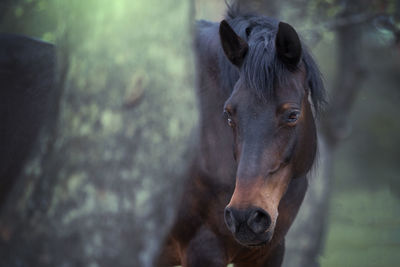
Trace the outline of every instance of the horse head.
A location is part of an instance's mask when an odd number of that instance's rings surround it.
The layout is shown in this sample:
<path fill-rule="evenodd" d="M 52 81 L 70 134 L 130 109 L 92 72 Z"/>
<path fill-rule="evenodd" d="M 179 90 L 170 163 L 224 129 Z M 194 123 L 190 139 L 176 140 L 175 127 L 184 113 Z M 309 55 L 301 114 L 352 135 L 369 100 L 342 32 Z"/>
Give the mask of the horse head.
<path fill-rule="evenodd" d="M 277 220 L 280 202 L 286 191 L 291 180 L 304 177 L 311 168 L 315 158 L 317 142 L 316 129 L 310 100 L 310 84 L 306 63 L 303 59 L 303 49 L 296 31 L 288 24 L 280 22 L 274 30 L 265 30 L 262 24 L 249 25 L 244 31 L 245 35 L 239 36 L 225 20 L 220 23 L 219 33 L 222 48 L 226 57 L 237 70 L 238 78 L 224 106 L 225 118 L 234 135 L 233 153 L 237 164 L 236 181 L 234 192 L 224 212 L 226 225 L 239 243 L 249 246 L 259 246 L 268 243 L 272 238 Z"/>

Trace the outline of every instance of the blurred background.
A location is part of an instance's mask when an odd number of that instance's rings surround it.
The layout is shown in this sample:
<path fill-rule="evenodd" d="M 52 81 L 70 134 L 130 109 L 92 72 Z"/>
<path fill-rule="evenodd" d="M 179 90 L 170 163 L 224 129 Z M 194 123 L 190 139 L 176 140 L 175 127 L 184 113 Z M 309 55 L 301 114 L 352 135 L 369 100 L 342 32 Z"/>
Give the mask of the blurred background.
<path fill-rule="evenodd" d="M 0 76 L 2 115 L 0 190 L 0 266 L 152 266 L 163 239 L 173 221 L 182 183 L 196 137 L 197 108 L 194 94 L 195 78 L 192 44 L 193 23 L 195 19 L 222 21 L 227 10 L 224 0 L 163 1 L 121 0 L 117 1 L 3 0 L 0 4 L 0 32 L 30 36 L 55 45 L 52 49 L 38 42 L 38 48 L 26 49 L 19 45 L 6 45 L 11 36 L 0 39 Z M 294 26 L 318 62 L 328 93 L 328 102 L 319 120 L 319 161 L 310 179 L 310 189 L 297 219 L 287 238 L 286 266 L 397 266 L 400 261 L 400 124 L 397 116 L 400 99 L 400 0 L 238 0 L 245 10 L 275 17 Z M 31 92 L 22 92 L 10 103 L 10 91 L 30 87 Z M 6 73 L 10 69 L 20 74 L 12 84 Z M 23 78 L 33 74 L 44 75 L 39 82 Z M 27 100 L 19 102 L 22 94 Z"/>

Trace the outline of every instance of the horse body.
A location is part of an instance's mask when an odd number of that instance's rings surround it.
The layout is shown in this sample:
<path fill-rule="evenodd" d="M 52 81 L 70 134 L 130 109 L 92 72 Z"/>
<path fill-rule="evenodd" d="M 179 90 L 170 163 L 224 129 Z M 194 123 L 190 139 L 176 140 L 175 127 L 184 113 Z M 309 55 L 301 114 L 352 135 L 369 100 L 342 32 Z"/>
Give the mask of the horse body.
<path fill-rule="evenodd" d="M 176 220 L 159 262 L 159 266 L 172 266 L 176 265 L 221 267 L 233 262 L 237 266 L 281 266 L 284 253 L 284 238 L 297 213 L 307 189 L 306 175 L 314 161 L 316 146 L 316 133 L 313 116 L 308 98 L 310 93 L 316 102 L 322 100 L 322 85 L 314 63 L 305 50 L 300 51 L 303 57 L 295 62 L 283 58 L 269 57 L 270 61 L 250 66 L 256 60 L 266 54 L 254 55 L 260 40 L 264 42 L 262 52 L 272 54 L 281 49 L 288 52 L 277 43 L 280 37 L 283 44 L 290 44 L 292 29 L 269 18 L 237 15 L 232 15 L 220 24 L 202 21 L 197 24 L 196 45 L 198 72 L 198 94 L 201 113 L 201 136 L 196 159 L 193 163 Z M 253 90 L 258 84 L 251 84 L 259 77 L 251 77 L 251 73 L 263 70 L 272 72 L 261 78 L 261 91 Z M 289 31 L 289 37 L 281 36 L 280 31 Z M 274 81 L 263 81 L 273 76 Z M 275 43 L 273 47 L 268 50 L 270 43 Z M 226 117 L 221 115 L 225 109 Z"/>

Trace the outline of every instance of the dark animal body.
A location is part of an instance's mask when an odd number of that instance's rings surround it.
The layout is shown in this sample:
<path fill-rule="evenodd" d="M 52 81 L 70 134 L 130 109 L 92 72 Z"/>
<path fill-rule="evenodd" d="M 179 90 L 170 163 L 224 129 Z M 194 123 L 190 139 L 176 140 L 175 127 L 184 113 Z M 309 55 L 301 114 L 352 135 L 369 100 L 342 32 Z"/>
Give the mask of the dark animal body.
<path fill-rule="evenodd" d="M 49 114 L 51 105 L 50 98 L 53 93 L 53 87 L 55 75 L 55 50 L 54 45 L 24 36 L 9 34 L 0 34 L 0 206 L 16 180 L 28 156 L 35 144 L 39 132 Z"/>
<path fill-rule="evenodd" d="M 298 211 L 307 189 L 307 174 L 312 167 L 315 157 L 317 140 L 313 109 L 317 113 L 324 100 L 324 89 L 318 68 L 291 26 L 273 19 L 265 17 L 239 14 L 231 9 L 227 19 L 218 24 L 200 20 L 197 25 L 196 47 L 199 76 L 198 94 L 201 112 L 201 135 L 196 158 L 192 166 L 178 215 L 157 266 L 171 266 L 175 265 L 221 267 L 233 262 L 237 266 L 281 266 L 284 253 L 284 238 Z"/>

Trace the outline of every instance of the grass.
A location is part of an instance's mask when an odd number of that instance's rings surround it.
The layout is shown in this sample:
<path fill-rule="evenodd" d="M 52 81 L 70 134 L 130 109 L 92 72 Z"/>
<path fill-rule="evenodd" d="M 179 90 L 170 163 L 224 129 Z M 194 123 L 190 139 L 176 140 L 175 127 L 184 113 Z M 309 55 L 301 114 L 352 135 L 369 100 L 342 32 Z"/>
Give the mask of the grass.
<path fill-rule="evenodd" d="M 338 192 L 334 193 L 331 201 L 330 224 L 324 255 L 320 259 L 321 267 L 359 267 L 357 266 L 370 267 L 374 266 L 384 267 L 399 266 L 400 258 L 400 201 L 386 188 L 374 192 L 359 190 Z"/>

